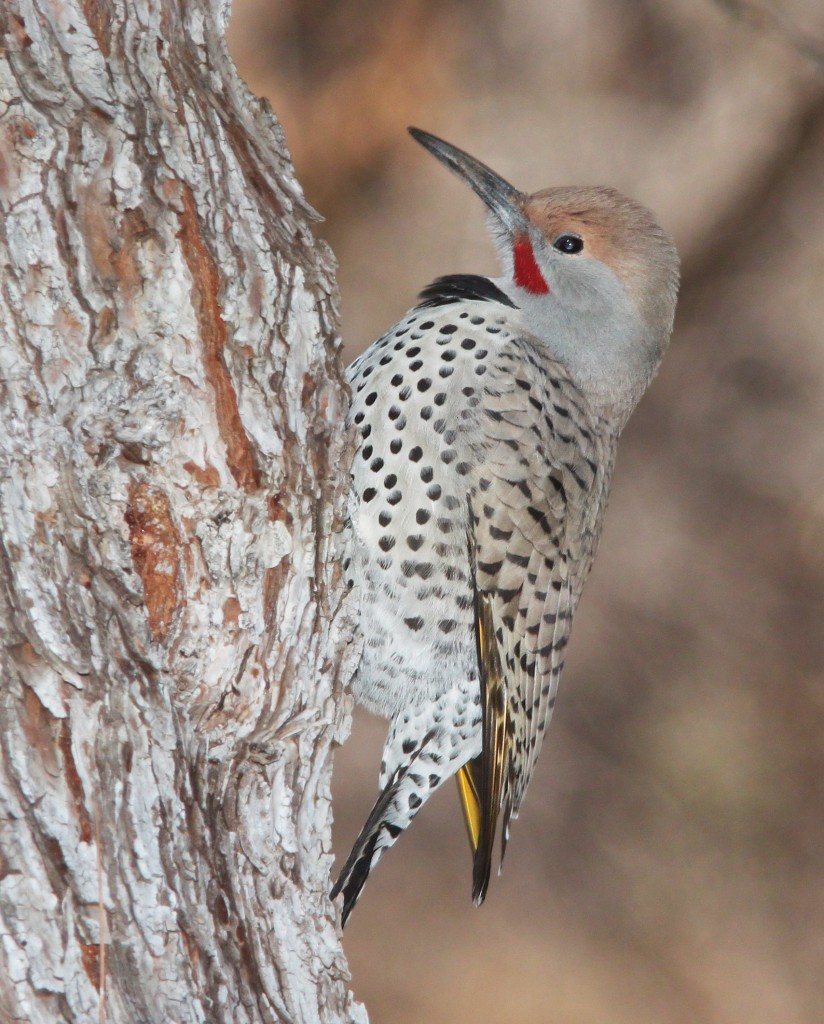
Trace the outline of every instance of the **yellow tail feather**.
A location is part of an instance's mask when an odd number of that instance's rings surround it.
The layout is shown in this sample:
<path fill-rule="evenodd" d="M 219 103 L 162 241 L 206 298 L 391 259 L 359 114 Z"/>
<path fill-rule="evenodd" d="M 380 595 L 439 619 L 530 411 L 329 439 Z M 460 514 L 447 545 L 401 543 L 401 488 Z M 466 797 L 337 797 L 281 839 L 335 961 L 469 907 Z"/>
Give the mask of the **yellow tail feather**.
<path fill-rule="evenodd" d="M 475 782 L 472 776 L 471 761 L 460 768 L 456 777 L 464 817 L 473 854 L 475 853 L 478 847 L 481 825 L 481 808 Z"/>

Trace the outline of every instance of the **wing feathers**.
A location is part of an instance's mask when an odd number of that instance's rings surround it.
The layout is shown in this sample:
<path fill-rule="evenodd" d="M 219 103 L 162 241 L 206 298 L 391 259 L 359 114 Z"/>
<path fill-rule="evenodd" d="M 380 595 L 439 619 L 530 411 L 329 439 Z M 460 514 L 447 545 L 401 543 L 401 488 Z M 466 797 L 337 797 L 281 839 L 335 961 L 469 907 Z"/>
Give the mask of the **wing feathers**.
<path fill-rule="evenodd" d="M 478 786 L 480 813 L 480 826 L 473 867 L 473 899 L 477 905 L 483 902 L 488 888 L 497 823 L 502 803 L 505 773 L 508 765 L 508 705 L 505 680 L 494 630 L 491 596 L 475 589 L 476 634 L 480 675 L 482 716 L 482 751 L 479 759 Z"/>
<path fill-rule="evenodd" d="M 470 502 L 470 561 L 475 590 L 475 620 L 482 707 L 483 741 L 481 756 L 467 770 L 461 791 L 471 837 L 470 810 L 481 817 L 475 825 L 473 891 L 476 902 L 482 902 L 488 884 L 495 831 L 500 818 L 503 858 L 511 817 L 517 816 L 555 699 L 574 607 L 594 556 L 614 454 L 614 438 L 602 436 L 581 408 L 575 389 L 549 357 L 524 338 L 511 343 L 524 351 L 502 354 L 485 391 L 477 424 L 481 437 L 474 444 L 478 464 L 476 488 Z"/>

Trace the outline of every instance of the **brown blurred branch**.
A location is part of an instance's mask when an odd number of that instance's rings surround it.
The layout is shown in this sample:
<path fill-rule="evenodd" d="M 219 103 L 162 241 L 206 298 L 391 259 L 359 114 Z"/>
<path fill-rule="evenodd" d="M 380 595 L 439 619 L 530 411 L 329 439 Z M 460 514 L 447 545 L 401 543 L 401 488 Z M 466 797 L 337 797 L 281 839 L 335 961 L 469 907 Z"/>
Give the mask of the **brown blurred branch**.
<path fill-rule="evenodd" d="M 818 40 L 801 30 L 780 12 L 773 7 L 753 0 L 715 0 L 716 4 L 734 18 L 771 34 L 782 40 L 814 66 L 818 72 L 824 74 L 824 41 Z"/>

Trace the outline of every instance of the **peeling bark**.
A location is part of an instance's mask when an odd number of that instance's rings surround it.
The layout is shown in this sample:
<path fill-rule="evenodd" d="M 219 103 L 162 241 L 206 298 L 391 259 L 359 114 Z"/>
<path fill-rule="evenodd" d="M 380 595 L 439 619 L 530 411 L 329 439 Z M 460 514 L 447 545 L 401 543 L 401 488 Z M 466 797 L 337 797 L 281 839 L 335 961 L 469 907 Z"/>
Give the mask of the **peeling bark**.
<path fill-rule="evenodd" d="M 7 0 L 0 11 L 4 48 L 0 56 L 0 658 L 0 1018 L 30 1021 L 365 1021 L 346 988 L 347 971 L 327 890 L 331 858 L 329 784 L 332 746 L 349 727 L 341 696 L 350 635 L 335 556 L 346 458 L 332 258 L 309 230 L 313 214 L 301 197 L 275 117 L 238 80 L 223 44 L 224 5 L 217 0 Z"/>

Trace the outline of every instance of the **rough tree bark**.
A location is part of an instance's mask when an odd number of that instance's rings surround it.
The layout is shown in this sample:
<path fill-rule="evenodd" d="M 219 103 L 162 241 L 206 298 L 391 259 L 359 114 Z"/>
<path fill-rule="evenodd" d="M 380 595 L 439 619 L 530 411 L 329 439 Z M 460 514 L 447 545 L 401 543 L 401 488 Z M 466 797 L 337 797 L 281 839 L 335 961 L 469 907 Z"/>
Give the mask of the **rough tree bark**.
<path fill-rule="evenodd" d="M 218 0 L 2 0 L 0 70 L 0 623 L 3 673 L 0 694 L 0 1020 L 48 1021 L 349 1021 L 366 1019 L 346 989 L 346 966 L 327 893 L 330 862 L 330 751 L 349 723 L 340 697 L 348 635 L 334 555 L 346 461 L 332 259 L 308 228 L 312 216 L 294 179 L 278 124 L 237 79 L 222 38 L 227 5 Z"/>

